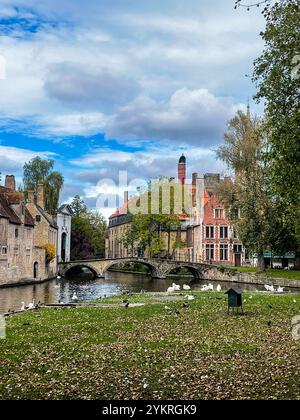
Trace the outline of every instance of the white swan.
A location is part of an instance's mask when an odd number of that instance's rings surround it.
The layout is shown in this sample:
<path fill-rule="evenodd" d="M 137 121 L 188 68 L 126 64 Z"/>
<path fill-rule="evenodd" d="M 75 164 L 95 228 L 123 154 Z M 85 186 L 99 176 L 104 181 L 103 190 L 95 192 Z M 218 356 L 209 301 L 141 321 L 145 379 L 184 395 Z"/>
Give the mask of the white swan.
<path fill-rule="evenodd" d="M 174 287 L 170 287 L 167 289 L 167 293 L 174 293 L 175 291 Z"/>
<path fill-rule="evenodd" d="M 188 301 L 191 301 L 195 299 L 194 296 L 190 295 L 187 297 Z"/>
<path fill-rule="evenodd" d="M 284 288 L 280 286 L 279 285 L 277 292 L 280 293 L 284 293 Z"/>
<path fill-rule="evenodd" d="M 35 305 L 35 300 L 34 298 L 32 303 L 29 303 L 28 308 L 30 310 L 34 309 Z"/>
<path fill-rule="evenodd" d="M 222 290 L 222 288 L 219 284 L 217 287 L 217 292 L 221 292 Z"/>
<path fill-rule="evenodd" d="M 275 289 L 273 285 L 272 286 L 268 285 L 266 285 L 264 286 L 267 291 L 271 292 L 275 292 Z"/>
<path fill-rule="evenodd" d="M 176 285 L 174 282 L 172 286 L 173 287 L 175 291 L 180 291 L 181 289 L 180 285 Z"/>
<path fill-rule="evenodd" d="M 72 301 L 74 302 L 78 301 L 78 298 L 76 293 L 75 291 L 72 297 Z"/>
<path fill-rule="evenodd" d="M 183 286 L 183 290 L 187 291 L 191 290 L 191 287 L 185 284 Z"/>

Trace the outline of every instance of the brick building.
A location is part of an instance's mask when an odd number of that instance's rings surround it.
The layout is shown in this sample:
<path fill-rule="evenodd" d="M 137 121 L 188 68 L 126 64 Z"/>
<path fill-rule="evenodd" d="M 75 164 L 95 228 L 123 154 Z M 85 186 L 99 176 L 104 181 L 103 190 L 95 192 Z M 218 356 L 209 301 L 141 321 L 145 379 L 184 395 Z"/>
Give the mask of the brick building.
<path fill-rule="evenodd" d="M 162 233 L 162 238 L 166 245 L 165 252 L 162 253 L 162 257 L 167 255 L 168 248 L 172 257 L 176 259 L 191 261 L 199 261 L 210 262 L 216 264 L 233 265 L 238 266 L 243 265 L 245 261 L 245 250 L 238 238 L 235 231 L 226 217 L 225 209 L 216 193 L 216 187 L 220 187 L 223 182 L 219 174 L 205 174 L 202 178 L 196 173 L 192 174 L 192 179 L 189 185 L 187 181 L 187 173 L 186 158 L 181 155 L 178 165 L 178 183 L 181 185 L 190 186 L 190 191 L 192 195 L 193 207 L 188 217 L 180 215 L 178 217 L 181 223 L 181 229 L 171 232 L 170 240 L 167 233 Z M 123 206 L 114 213 L 109 219 L 109 226 L 107 231 L 106 246 L 106 258 L 121 258 L 129 256 L 127 250 L 122 243 L 121 239 L 131 223 L 131 219 L 128 213 L 128 206 L 130 201 L 126 192 Z M 173 249 L 173 244 L 179 242 L 183 245 L 179 248 Z"/>
<path fill-rule="evenodd" d="M 53 244 L 56 253 L 57 233 L 57 227 L 52 217 L 45 212 L 44 207 L 44 189 L 43 185 L 39 185 L 36 193 L 32 192 L 28 192 L 28 201 L 26 202 L 23 194 L 16 191 L 15 180 L 14 176 L 6 176 L 5 182 L 5 186 L 0 186 L 0 285 L 19 283 L 23 281 L 38 280 L 42 280 L 56 276 L 57 270 L 56 258 L 51 264 L 46 264 L 46 253 L 44 247 L 47 244 Z"/>
<path fill-rule="evenodd" d="M 0 186 L 0 285 L 11 284 L 34 278 L 46 278 L 45 265 L 45 250 L 35 246 L 35 224 L 34 220 L 26 206 L 23 194 L 15 191 L 15 184 L 14 177 L 8 176 L 4 187 Z"/>

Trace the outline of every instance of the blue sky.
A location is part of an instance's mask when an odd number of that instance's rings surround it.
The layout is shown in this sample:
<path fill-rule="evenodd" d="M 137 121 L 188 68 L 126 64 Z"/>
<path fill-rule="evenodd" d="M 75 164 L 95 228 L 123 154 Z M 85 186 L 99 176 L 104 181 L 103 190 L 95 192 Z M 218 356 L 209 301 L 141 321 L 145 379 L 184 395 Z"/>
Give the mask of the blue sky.
<path fill-rule="evenodd" d="M 22 165 L 36 155 L 56 160 L 56 168 L 64 174 L 66 180 L 61 201 L 68 201 L 77 193 L 81 194 L 92 209 L 102 188 L 111 194 L 116 193 L 106 184 L 101 182 L 104 178 L 117 180 L 119 170 L 128 170 L 129 179 L 146 178 L 157 175 L 175 176 L 178 157 L 183 152 L 187 155 L 189 172 L 226 171 L 215 159 L 213 149 L 222 143 L 227 121 L 233 116 L 237 109 L 245 108 L 248 97 L 252 97 L 254 88 L 246 74 L 251 74 L 253 61 L 263 48 L 259 33 L 265 25 L 258 9 L 247 13 L 244 9 L 234 10 L 234 0 L 88 0 L 0 0 L 0 56 L 6 61 L 6 78 L 0 81 L 0 168 L 1 174 L 16 173 L 18 183 L 22 181 Z M 253 104 L 253 112 L 261 113 L 261 109 Z"/>

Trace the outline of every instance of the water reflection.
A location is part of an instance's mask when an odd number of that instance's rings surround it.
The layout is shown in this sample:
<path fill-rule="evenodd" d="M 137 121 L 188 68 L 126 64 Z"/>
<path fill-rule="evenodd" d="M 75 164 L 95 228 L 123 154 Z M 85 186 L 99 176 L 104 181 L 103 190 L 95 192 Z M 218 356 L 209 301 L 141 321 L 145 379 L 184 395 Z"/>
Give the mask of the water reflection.
<path fill-rule="evenodd" d="M 136 292 L 144 291 L 157 292 L 166 291 L 172 284 L 174 279 L 159 280 L 146 276 L 112 272 L 108 272 L 105 279 L 98 279 L 94 280 L 89 274 L 84 274 L 72 279 L 63 279 L 51 281 L 41 284 L 0 289 L 0 314 L 10 310 L 20 310 L 23 301 L 27 304 L 34 301 L 44 303 L 57 303 L 62 302 L 66 303 L 70 302 L 75 291 L 80 301 L 87 301 L 110 295 L 121 294 L 125 291 Z M 192 290 L 200 290 L 203 285 L 209 283 L 206 281 L 193 281 L 189 278 L 176 278 L 175 282 L 181 285 L 185 284 L 190 284 Z M 249 284 L 239 284 L 239 288 L 243 291 L 265 291 L 264 286 L 253 285 Z M 224 292 L 235 285 L 229 282 L 227 283 L 211 282 L 216 290 L 219 283 Z"/>

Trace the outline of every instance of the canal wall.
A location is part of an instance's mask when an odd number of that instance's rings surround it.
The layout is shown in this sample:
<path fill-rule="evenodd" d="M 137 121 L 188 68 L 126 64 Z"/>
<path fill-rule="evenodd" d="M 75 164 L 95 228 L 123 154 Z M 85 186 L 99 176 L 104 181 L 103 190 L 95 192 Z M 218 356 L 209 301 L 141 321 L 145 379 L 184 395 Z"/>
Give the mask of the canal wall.
<path fill-rule="evenodd" d="M 300 280 L 295 280 L 283 278 L 274 278 L 266 276 L 261 276 L 254 273 L 238 273 L 230 277 L 232 278 L 229 280 L 234 283 L 241 283 L 259 285 L 269 285 L 300 289 Z"/>

